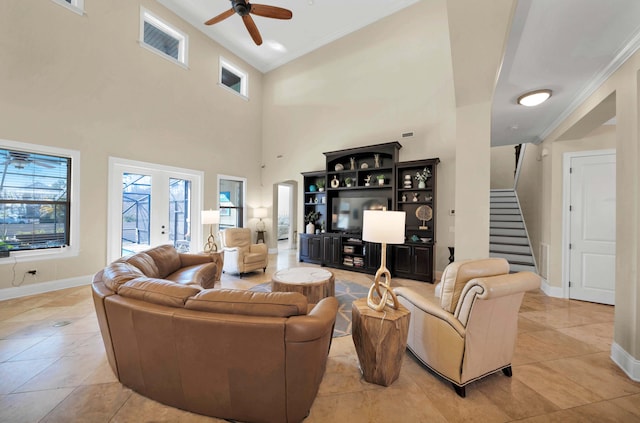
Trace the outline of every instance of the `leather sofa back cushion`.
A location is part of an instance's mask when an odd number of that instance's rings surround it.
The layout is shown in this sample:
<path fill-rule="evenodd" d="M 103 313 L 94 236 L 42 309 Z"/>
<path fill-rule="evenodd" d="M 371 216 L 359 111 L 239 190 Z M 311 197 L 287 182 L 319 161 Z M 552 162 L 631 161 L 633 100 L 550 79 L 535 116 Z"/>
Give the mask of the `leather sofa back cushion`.
<path fill-rule="evenodd" d="M 134 266 L 140 270 L 145 276 L 152 278 L 160 278 L 159 270 L 155 262 L 151 256 L 145 252 L 141 252 L 129 257 L 124 259 L 125 262 L 130 264 Z"/>
<path fill-rule="evenodd" d="M 492 258 L 488 259 L 468 261 L 460 261 L 449 264 L 444 270 L 441 281 L 442 288 L 441 293 L 441 307 L 450 313 L 454 313 L 461 293 L 464 287 L 470 280 L 481 277 L 490 277 L 509 273 L 510 268 L 508 262 L 502 258 Z"/>
<path fill-rule="evenodd" d="M 287 317 L 307 314 L 308 303 L 305 296 L 299 293 L 293 292 L 282 293 L 278 292 L 272 293 L 256 292 L 224 289 L 204 290 L 186 302 L 185 308 L 195 310 L 229 314 L 238 314 L 256 316 Z"/>
<path fill-rule="evenodd" d="M 182 285 L 159 279 L 143 277 L 139 277 L 120 286 L 118 290 L 118 294 L 123 297 L 136 299 L 160 305 L 175 307 L 183 307 L 187 299 L 199 293 L 202 289 L 198 286 L 190 285 Z"/>
<path fill-rule="evenodd" d="M 158 270 L 159 278 L 165 278 L 182 267 L 180 256 L 176 249 L 171 245 L 163 245 L 146 251 L 147 254 L 152 258 L 156 265 Z"/>
<path fill-rule="evenodd" d="M 140 277 L 144 275 L 139 269 L 125 262 L 113 262 L 104 269 L 102 276 L 102 280 L 107 287 L 116 293 L 121 285 L 133 279 Z"/>

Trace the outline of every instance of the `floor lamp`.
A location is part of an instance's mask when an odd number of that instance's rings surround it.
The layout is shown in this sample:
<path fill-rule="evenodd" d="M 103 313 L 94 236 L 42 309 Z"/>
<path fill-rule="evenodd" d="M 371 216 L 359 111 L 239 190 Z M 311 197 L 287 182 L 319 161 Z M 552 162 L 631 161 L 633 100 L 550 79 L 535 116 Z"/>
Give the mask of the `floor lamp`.
<path fill-rule="evenodd" d="M 217 252 L 217 246 L 215 242 L 215 238 L 213 234 L 213 224 L 219 224 L 220 220 L 220 210 L 205 210 L 201 212 L 201 219 L 203 225 L 210 224 L 209 230 L 210 229 L 208 238 L 207 242 L 204 246 L 204 250 L 206 253 Z"/>
<path fill-rule="evenodd" d="M 378 311 L 382 311 L 387 304 L 396 310 L 400 307 L 397 299 L 391 288 L 391 277 L 390 272 L 386 266 L 386 256 L 387 244 L 403 244 L 405 241 L 405 227 L 406 213 L 402 211 L 366 210 L 363 213 L 363 229 L 362 240 L 368 242 L 381 243 L 381 267 L 376 271 L 374 282 L 370 288 L 367 298 L 367 305 L 374 310 Z M 381 281 L 383 275 L 385 281 Z"/>

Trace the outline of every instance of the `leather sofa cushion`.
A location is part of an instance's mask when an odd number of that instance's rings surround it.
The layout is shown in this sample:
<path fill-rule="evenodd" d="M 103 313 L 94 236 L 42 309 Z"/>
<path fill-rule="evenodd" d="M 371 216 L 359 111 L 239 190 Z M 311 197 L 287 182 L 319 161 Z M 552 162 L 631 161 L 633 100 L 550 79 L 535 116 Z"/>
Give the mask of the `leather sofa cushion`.
<path fill-rule="evenodd" d="M 153 258 L 146 252 L 141 252 L 129 257 L 124 259 L 125 262 L 130 264 L 134 266 L 140 270 L 145 276 L 152 278 L 161 278 L 158 268 Z"/>
<path fill-rule="evenodd" d="M 201 286 L 206 289 L 213 288 L 215 282 L 215 276 L 218 268 L 218 264 L 213 262 L 209 262 L 211 263 L 190 266 L 181 268 L 164 278 L 165 279 L 180 284 L 187 285 L 196 284 Z"/>
<path fill-rule="evenodd" d="M 130 264 L 123 262 L 113 262 L 104 269 L 102 276 L 102 280 L 107 287 L 112 291 L 117 292 L 119 287 L 123 284 L 133 279 L 140 277 L 145 275 L 137 268 Z"/>
<path fill-rule="evenodd" d="M 178 270 L 182 267 L 180 256 L 176 249 L 171 245 L 162 245 L 155 248 L 145 251 L 153 260 L 158 270 L 158 277 L 163 279 Z"/>
<path fill-rule="evenodd" d="M 306 315 L 308 306 L 306 297 L 300 293 L 292 292 L 278 292 L 270 293 L 223 289 L 204 290 L 186 302 L 185 308 L 195 310 L 229 314 L 238 314 L 254 316 L 287 317 L 301 315 Z"/>
<path fill-rule="evenodd" d="M 175 307 L 183 307 L 187 299 L 197 294 L 202 290 L 198 285 L 184 285 L 178 284 L 164 280 L 144 277 L 139 278 L 131 280 L 120 286 L 118 290 L 118 294 L 123 297 L 132 298 L 160 305 Z"/>

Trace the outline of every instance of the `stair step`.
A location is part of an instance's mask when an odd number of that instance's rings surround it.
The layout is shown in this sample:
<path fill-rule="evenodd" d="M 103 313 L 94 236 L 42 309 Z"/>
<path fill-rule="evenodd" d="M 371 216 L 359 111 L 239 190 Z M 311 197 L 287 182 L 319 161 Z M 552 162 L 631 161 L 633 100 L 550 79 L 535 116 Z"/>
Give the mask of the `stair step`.
<path fill-rule="evenodd" d="M 513 190 L 491 190 L 490 193 L 491 197 L 515 197 L 515 194 Z"/>
<path fill-rule="evenodd" d="M 530 249 L 528 245 L 500 244 L 502 243 L 490 243 L 490 252 L 500 252 L 512 254 L 531 254 Z"/>
<path fill-rule="evenodd" d="M 517 201 L 515 197 L 491 197 L 490 199 L 490 203 L 517 203 Z"/>
<path fill-rule="evenodd" d="M 511 272 L 530 271 L 536 273 L 536 271 L 535 266 L 531 265 L 513 264 L 510 263 L 510 268 Z"/>
<path fill-rule="evenodd" d="M 489 211 L 491 215 L 502 215 L 500 216 L 509 215 L 513 215 L 520 216 L 520 210 L 516 208 L 493 208 Z"/>
<path fill-rule="evenodd" d="M 520 214 L 497 214 L 491 213 L 490 216 L 490 222 L 522 222 L 522 218 L 521 218 Z"/>
<path fill-rule="evenodd" d="M 490 228 L 490 236 L 505 236 L 520 237 L 524 237 L 526 240 L 526 231 L 523 229 L 506 229 L 494 228 Z"/>
<path fill-rule="evenodd" d="M 502 236 L 490 235 L 490 243 L 493 244 L 498 243 L 502 244 L 517 245 L 524 245 L 529 246 L 528 238 L 524 237 Z"/>
<path fill-rule="evenodd" d="M 516 211 L 519 207 L 517 202 L 491 202 L 490 205 L 490 209 L 492 213 L 494 211 L 492 210 L 503 209 L 516 209 Z"/>
<path fill-rule="evenodd" d="M 524 229 L 524 223 L 520 222 L 512 221 L 513 222 L 503 221 L 498 221 L 490 220 L 490 228 L 492 229 L 496 228 L 497 229 Z"/>
<path fill-rule="evenodd" d="M 534 261 L 532 255 L 512 254 L 490 252 L 490 257 L 499 257 L 504 258 L 512 264 L 534 265 Z"/>

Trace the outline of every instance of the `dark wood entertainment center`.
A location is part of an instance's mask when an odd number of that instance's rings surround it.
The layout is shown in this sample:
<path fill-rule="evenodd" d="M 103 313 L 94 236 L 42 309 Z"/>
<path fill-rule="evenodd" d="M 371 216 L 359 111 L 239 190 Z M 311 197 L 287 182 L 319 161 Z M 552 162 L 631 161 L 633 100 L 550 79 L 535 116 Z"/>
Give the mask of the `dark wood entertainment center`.
<path fill-rule="evenodd" d="M 314 234 L 300 233 L 299 260 L 331 267 L 364 272 L 373 274 L 380 267 L 381 244 L 361 241 L 362 210 L 383 207 L 406 212 L 405 244 L 387 246 L 388 266 L 393 275 L 422 281 L 433 282 L 433 276 L 436 218 L 436 181 L 438 158 L 402 162 L 398 161 L 400 142 L 388 143 L 324 153 L 326 157 L 326 171 L 302 172 L 304 188 L 303 207 L 305 217 L 311 212 L 319 212 Z M 422 186 L 416 178 L 416 174 L 428 174 Z"/>

